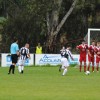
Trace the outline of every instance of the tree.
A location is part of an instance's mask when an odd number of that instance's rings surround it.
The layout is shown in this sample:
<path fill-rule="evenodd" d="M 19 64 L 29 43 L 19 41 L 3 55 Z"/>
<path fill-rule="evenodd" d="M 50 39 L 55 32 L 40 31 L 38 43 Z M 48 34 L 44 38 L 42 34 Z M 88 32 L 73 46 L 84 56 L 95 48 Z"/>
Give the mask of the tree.
<path fill-rule="evenodd" d="M 99 23 L 99 18 L 98 13 L 99 15 L 99 9 L 97 13 L 97 5 L 100 5 L 99 0 L 54 0 L 0 0 L 0 16 L 2 16 L 6 18 L 7 19 L 5 23 L 4 21 L 2 33 L 2 42 L 6 49 L 4 52 L 8 52 L 9 48 L 9 46 L 13 37 L 18 37 L 20 40 L 20 46 L 22 46 L 27 42 L 29 42 L 31 46 L 32 47 L 31 52 L 34 52 L 33 47 L 35 47 L 39 41 L 42 45 L 45 44 L 44 46 L 48 46 L 49 44 L 49 51 L 50 49 L 53 54 L 55 52 L 51 49 L 55 48 L 59 49 L 60 45 L 59 39 L 62 35 L 65 36 L 65 37 L 68 42 L 73 40 L 79 40 L 79 39 L 84 37 L 86 32 L 87 32 L 88 27 L 93 27 L 97 25 L 97 23 Z M 72 42 L 70 43 L 74 45 L 72 46 L 76 45 L 77 42 L 74 42 L 74 44 Z M 56 43 L 58 47 L 53 47 Z M 7 47 L 8 44 L 8 49 Z M 99 24 L 98 25 L 99 28 Z"/>
<path fill-rule="evenodd" d="M 52 15 L 51 13 L 52 17 L 50 20 L 49 16 L 51 15 L 47 12 L 47 19 L 48 33 L 48 37 L 47 44 L 48 46 L 48 43 L 51 48 L 54 41 L 52 40 L 55 40 L 57 36 L 58 33 L 65 22 L 69 16 L 72 12 L 76 4 L 77 0 L 74 0 L 71 7 L 70 8 L 68 12 L 66 12 L 65 16 L 63 18 L 58 25 L 59 17 L 59 12 L 61 7 L 62 1 L 63 0 L 55 0 L 54 3 L 54 5 L 55 9 L 52 9 Z"/>

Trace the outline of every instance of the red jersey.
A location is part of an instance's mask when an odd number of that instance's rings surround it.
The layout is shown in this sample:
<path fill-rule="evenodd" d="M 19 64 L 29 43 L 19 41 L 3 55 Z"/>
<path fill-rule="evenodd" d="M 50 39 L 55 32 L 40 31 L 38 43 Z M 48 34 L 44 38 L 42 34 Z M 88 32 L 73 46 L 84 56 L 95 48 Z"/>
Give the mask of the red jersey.
<path fill-rule="evenodd" d="M 89 62 L 93 62 L 94 64 L 94 58 L 95 46 L 91 45 L 88 47 L 88 48 L 90 55 L 88 53 L 88 60 Z"/>
<path fill-rule="evenodd" d="M 95 47 L 95 53 L 98 54 L 96 55 L 100 57 L 100 47 Z"/>
<path fill-rule="evenodd" d="M 96 47 L 95 49 L 96 57 L 96 63 L 99 63 L 100 61 L 100 47 Z"/>
<path fill-rule="evenodd" d="M 87 51 L 88 47 L 87 44 L 82 45 L 84 44 L 82 44 L 76 47 L 80 50 L 80 56 L 86 56 Z"/>
<path fill-rule="evenodd" d="M 95 46 L 91 45 L 90 45 L 88 48 L 89 51 L 92 57 L 93 56 L 94 58 Z"/>

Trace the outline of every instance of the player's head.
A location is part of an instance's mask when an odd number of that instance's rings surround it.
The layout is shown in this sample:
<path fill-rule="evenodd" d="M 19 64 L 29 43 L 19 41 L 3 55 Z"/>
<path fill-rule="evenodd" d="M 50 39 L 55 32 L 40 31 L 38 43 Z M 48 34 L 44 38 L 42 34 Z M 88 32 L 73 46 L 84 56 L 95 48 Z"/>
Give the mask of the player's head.
<path fill-rule="evenodd" d="M 92 45 L 95 46 L 95 41 L 92 41 Z"/>
<path fill-rule="evenodd" d="M 66 49 L 69 49 L 70 51 L 71 47 L 69 44 L 66 46 Z"/>
<path fill-rule="evenodd" d="M 14 38 L 14 42 L 18 43 L 18 39 L 16 38 Z"/>
<path fill-rule="evenodd" d="M 63 49 L 65 49 L 64 45 L 62 48 Z"/>
<path fill-rule="evenodd" d="M 38 47 L 39 46 L 42 44 L 38 43 Z"/>
<path fill-rule="evenodd" d="M 85 40 L 82 40 L 82 44 L 85 44 Z"/>
<path fill-rule="evenodd" d="M 100 46 L 100 42 L 98 40 L 97 44 L 98 48 Z"/>
<path fill-rule="evenodd" d="M 27 42 L 25 45 L 26 48 L 29 48 L 29 44 Z"/>

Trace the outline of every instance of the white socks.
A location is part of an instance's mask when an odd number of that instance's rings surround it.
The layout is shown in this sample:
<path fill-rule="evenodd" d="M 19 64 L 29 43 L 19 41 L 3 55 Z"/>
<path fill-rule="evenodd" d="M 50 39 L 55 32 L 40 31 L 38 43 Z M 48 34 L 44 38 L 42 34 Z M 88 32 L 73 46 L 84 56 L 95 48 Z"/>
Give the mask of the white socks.
<path fill-rule="evenodd" d="M 62 75 L 65 75 L 67 72 L 67 68 L 65 68 Z"/>
<path fill-rule="evenodd" d="M 24 66 L 18 66 L 18 69 L 20 73 L 24 70 Z"/>

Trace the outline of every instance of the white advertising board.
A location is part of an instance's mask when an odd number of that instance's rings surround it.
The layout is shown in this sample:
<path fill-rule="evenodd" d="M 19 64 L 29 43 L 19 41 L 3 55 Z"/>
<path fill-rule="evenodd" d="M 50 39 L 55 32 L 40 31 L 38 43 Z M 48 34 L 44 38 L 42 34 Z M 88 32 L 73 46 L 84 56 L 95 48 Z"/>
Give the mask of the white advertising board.
<path fill-rule="evenodd" d="M 9 67 L 10 66 L 12 62 L 11 61 L 11 56 L 7 56 L 10 54 L 6 53 L 2 53 L 1 56 L 1 67 L 7 67 L 8 66 Z M 30 54 L 31 59 L 27 59 L 25 63 L 25 66 L 32 65 L 34 64 L 34 59 L 33 54 Z"/>
<path fill-rule="evenodd" d="M 48 64 L 53 65 L 57 65 L 61 64 L 61 55 L 59 54 L 36 54 L 35 57 L 35 65 L 47 65 Z M 74 59 L 74 61 L 73 61 L 69 58 L 70 65 L 71 64 L 79 63 L 79 55 L 73 55 Z"/>
<path fill-rule="evenodd" d="M 30 54 L 31 58 L 32 59 L 27 59 L 25 63 L 26 66 L 30 65 L 34 65 L 34 61 L 35 61 L 35 65 L 49 65 L 47 64 L 52 65 L 60 65 L 61 63 L 61 55 L 59 54 L 35 54 L 35 58 L 34 59 L 34 54 Z M 11 57 L 7 55 L 9 54 L 7 53 L 2 53 L 1 56 L 1 67 L 6 67 L 11 65 Z M 79 64 L 79 54 L 75 54 L 73 55 L 74 61 L 69 57 L 69 59 L 68 59 L 70 64 Z M 87 63 L 88 65 L 88 62 Z"/>

